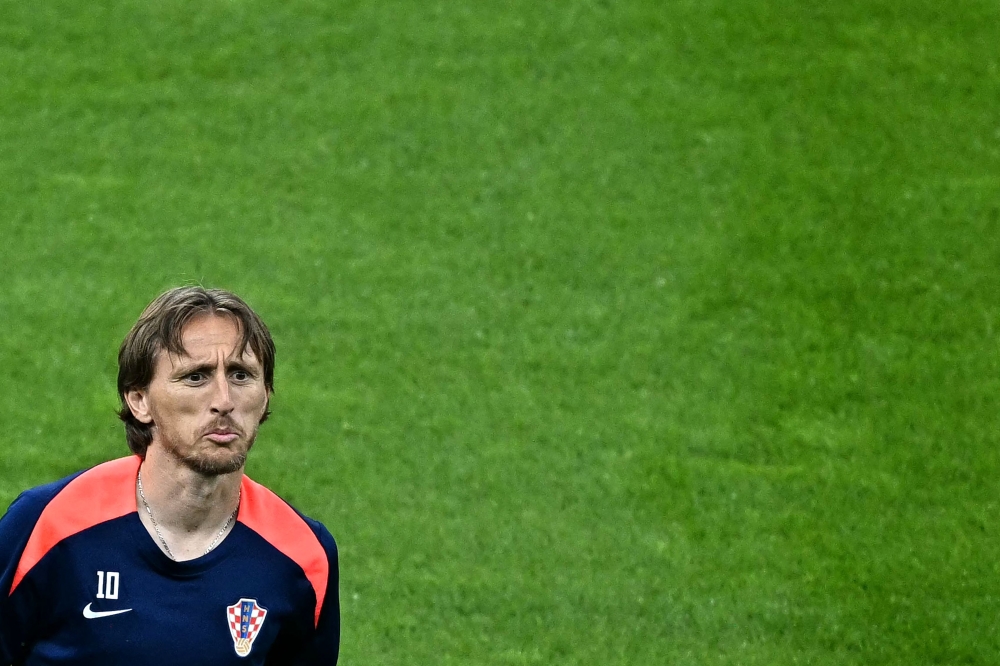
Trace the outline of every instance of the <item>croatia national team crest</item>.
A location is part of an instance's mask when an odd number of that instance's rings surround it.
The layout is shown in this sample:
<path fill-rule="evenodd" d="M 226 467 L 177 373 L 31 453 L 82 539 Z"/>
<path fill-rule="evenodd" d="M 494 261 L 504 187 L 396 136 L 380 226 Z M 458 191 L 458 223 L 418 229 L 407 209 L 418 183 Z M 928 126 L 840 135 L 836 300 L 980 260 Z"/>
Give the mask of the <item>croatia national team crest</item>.
<path fill-rule="evenodd" d="M 267 610 L 260 606 L 255 599 L 242 598 L 236 603 L 227 607 L 227 617 L 231 634 L 233 638 L 236 653 L 241 657 L 246 657 L 250 652 L 254 641 L 264 621 Z"/>

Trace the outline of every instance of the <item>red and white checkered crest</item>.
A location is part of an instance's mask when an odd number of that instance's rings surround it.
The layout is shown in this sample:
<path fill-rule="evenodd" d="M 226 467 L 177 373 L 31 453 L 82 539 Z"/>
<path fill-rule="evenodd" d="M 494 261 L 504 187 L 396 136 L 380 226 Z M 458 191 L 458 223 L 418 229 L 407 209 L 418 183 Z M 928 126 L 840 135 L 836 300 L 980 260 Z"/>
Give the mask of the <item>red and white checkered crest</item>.
<path fill-rule="evenodd" d="M 267 610 L 261 607 L 255 599 L 242 598 L 236 603 L 227 607 L 227 618 L 231 634 L 233 638 L 235 651 L 241 657 L 246 657 L 250 652 L 254 641 L 266 617 Z"/>

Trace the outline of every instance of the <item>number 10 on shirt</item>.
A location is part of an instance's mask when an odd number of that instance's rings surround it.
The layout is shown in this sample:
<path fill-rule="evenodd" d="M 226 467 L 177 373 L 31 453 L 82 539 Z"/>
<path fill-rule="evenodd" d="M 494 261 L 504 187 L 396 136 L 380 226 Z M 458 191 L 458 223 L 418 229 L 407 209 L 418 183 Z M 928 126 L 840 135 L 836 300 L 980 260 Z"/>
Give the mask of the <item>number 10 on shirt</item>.
<path fill-rule="evenodd" d="M 114 600 L 118 599 L 120 572 L 108 571 L 110 572 L 97 571 L 98 581 L 98 591 L 96 597 L 98 599 L 110 599 Z"/>

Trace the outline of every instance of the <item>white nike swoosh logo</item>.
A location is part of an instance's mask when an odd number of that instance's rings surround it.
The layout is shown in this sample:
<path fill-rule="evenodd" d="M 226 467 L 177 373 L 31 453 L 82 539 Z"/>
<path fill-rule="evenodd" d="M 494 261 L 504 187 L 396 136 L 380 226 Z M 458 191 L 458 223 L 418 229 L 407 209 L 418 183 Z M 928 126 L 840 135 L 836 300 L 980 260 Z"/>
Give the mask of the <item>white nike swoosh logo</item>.
<path fill-rule="evenodd" d="M 90 610 L 92 604 L 88 604 L 83 610 L 83 616 L 87 619 L 93 619 L 107 617 L 129 612 L 133 609 L 127 609 L 110 611 L 98 612 Z"/>

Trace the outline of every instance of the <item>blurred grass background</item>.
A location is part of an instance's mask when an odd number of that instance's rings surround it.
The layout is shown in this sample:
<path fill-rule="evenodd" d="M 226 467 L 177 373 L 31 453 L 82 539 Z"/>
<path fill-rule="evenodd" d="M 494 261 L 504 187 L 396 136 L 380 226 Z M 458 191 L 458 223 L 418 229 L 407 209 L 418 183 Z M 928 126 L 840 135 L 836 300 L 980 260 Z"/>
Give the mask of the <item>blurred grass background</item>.
<path fill-rule="evenodd" d="M 343 664 L 994 664 L 1000 659 L 997 500 L 1000 363 L 996 347 L 1000 162 L 998 6 L 990 2 L 658 2 L 597 0 L 428 3 L 291 0 L 0 2 L 0 378 L 0 506 L 24 489 L 127 452 L 115 412 L 116 347 L 144 305 L 167 286 L 194 282 L 237 290 L 268 320 L 279 348 L 275 411 L 250 459 L 249 473 L 328 525 L 342 547 Z"/>

